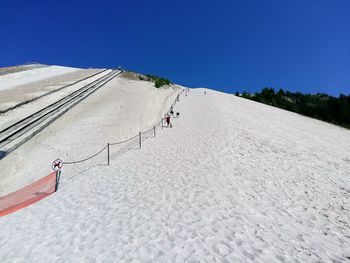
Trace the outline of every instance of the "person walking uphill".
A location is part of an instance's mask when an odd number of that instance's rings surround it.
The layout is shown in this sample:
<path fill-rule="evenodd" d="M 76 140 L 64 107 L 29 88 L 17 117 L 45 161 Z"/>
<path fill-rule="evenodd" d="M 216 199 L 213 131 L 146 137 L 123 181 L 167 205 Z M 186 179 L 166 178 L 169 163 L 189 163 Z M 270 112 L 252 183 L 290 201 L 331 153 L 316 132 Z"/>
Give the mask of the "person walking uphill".
<path fill-rule="evenodd" d="M 170 120 L 170 115 L 167 115 L 166 118 L 167 127 L 170 127 L 168 126 L 172 127 Z"/>

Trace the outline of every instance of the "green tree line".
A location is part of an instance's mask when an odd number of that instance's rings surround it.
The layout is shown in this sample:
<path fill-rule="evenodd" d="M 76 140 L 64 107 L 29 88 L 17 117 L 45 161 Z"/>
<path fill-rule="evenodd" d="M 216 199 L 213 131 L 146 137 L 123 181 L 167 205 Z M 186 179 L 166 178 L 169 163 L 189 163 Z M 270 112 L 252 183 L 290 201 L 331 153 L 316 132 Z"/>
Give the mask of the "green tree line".
<path fill-rule="evenodd" d="M 259 93 L 250 94 L 246 92 L 240 95 L 237 91 L 236 95 L 259 102 L 280 108 L 314 118 L 328 122 L 348 128 L 350 128 L 350 95 L 348 96 L 341 94 L 338 98 L 323 93 L 311 94 L 303 94 L 299 92 L 294 93 L 281 89 L 277 92 L 272 88 L 265 88 Z"/>

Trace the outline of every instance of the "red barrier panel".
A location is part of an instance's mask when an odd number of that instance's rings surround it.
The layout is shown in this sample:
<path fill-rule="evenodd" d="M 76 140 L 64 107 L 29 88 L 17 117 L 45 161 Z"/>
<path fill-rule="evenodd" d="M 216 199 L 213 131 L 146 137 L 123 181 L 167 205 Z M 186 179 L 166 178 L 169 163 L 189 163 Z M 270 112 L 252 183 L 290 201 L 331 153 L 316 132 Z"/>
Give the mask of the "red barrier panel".
<path fill-rule="evenodd" d="M 28 206 L 42 199 L 55 192 L 56 177 L 56 173 L 51 173 L 51 174 L 13 193 L 0 197 L 0 217 L 14 212 L 20 209 Z"/>

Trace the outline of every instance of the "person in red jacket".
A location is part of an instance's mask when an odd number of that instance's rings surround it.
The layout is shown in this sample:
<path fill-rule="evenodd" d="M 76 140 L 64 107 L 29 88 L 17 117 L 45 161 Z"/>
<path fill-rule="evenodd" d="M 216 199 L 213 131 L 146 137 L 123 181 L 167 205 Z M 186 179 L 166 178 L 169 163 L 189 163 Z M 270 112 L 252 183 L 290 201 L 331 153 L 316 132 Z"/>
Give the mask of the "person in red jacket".
<path fill-rule="evenodd" d="M 170 126 L 171 128 L 170 115 L 167 115 L 166 118 L 167 127 L 169 127 Z"/>

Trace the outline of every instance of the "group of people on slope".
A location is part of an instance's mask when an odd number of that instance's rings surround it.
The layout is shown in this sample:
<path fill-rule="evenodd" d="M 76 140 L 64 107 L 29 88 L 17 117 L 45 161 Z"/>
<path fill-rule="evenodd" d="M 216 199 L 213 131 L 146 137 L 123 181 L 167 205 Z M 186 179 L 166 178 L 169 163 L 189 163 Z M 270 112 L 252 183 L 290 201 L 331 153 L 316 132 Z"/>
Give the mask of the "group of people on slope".
<path fill-rule="evenodd" d="M 174 116 L 174 107 L 172 106 L 171 105 L 169 113 L 165 115 L 165 118 L 164 118 L 166 122 L 167 127 L 172 127 L 171 118 L 171 116 Z M 178 94 L 176 98 L 176 100 L 174 104 L 173 105 L 177 102 L 179 101 L 180 95 Z M 186 95 L 187 97 L 187 95 L 190 91 L 189 89 L 185 89 L 184 91 Z M 176 117 L 179 117 L 180 115 L 180 114 L 178 111 L 176 114 Z"/>
<path fill-rule="evenodd" d="M 169 112 L 169 113 L 165 115 L 165 122 L 166 120 L 167 127 L 172 127 L 171 120 L 171 116 L 175 115 L 174 114 L 174 110 L 172 105 Z"/>

